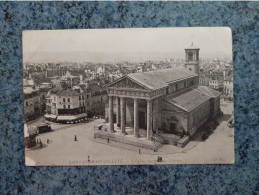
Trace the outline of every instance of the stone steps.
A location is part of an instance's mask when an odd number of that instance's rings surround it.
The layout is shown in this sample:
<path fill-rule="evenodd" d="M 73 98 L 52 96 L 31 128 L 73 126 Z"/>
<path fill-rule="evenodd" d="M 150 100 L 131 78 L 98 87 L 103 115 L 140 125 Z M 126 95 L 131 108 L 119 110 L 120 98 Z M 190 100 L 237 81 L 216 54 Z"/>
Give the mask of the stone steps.
<path fill-rule="evenodd" d="M 94 134 L 95 138 L 108 139 L 108 137 L 110 141 L 114 141 L 118 142 L 135 146 L 148 149 L 155 150 L 157 146 L 155 146 L 153 142 L 151 140 L 147 140 L 144 138 L 136 138 L 132 136 L 122 135 L 117 134 L 115 133 L 100 131 L 95 131 Z"/>
<path fill-rule="evenodd" d="M 155 146 L 155 150 L 158 150 L 163 144 L 164 146 L 164 139 L 162 137 L 158 136 L 153 136 L 151 139 Z"/>

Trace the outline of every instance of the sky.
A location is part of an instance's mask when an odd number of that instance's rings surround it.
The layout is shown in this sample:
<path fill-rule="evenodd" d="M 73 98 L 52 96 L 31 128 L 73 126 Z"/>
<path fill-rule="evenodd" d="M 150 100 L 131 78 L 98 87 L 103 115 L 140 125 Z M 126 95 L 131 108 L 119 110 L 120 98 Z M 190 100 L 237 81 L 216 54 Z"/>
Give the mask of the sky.
<path fill-rule="evenodd" d="M 23 31 L 23 62 L 38 63 L 60 62 L 64 61 L 81 62 L 93 62 L 97 63 L 129 61 L 137 62 L 149 60 L 161 60 L 170 58 L 175 59 L 184 59 L 185 54 L 184 49 L 188 47 L 193 43 L 196 47 L 200 48 L 200 58 L 205 58 L 226 57 L 232 58 L 232 34 L 230 29 L 226 27 L 191 27 L 187 28 L 139 28 L 117 29 L 98 29 L 76 30 L 50 30 L 28 31 Z"/>

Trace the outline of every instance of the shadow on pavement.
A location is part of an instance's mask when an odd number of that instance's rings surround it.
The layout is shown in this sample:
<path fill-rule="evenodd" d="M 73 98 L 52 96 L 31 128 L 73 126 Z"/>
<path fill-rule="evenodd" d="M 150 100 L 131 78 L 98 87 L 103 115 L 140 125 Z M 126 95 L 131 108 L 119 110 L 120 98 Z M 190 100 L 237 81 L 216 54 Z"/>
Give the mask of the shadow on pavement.
<path fill-rule="evenodd" d="M 45 148 L 49 147 L 48 146 L 48 144 L 46 144 L 42 143 L 42 147 L 41 148 L 40 144 L 36 144 L 38 145 L 30 150 L 39 150 Z"/>

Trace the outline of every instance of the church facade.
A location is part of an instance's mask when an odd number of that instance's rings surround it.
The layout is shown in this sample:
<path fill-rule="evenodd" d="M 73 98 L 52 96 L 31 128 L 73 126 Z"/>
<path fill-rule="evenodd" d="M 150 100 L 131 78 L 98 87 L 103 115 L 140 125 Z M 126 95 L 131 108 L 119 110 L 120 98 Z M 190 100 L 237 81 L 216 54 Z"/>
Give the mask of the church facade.
<path fill-rule="evenodd" d="M 119 129 L 122 135 L 127 135 L 127 127 L 132 128 L 134 137 L 138 138 L 143 137 L 139 130 L 146 131 L 146 140 L 152 140 L 156 135 L 165 138 L 169 136 L 176 138 L 178 136 L 188 138 L 193 135 L 200 126 L 208 120 L 212 119 L 217 115 L 220 110 L 220 93 L 205 86 L 199 86 L 199 48 L 192 47 L 185 50 L 186 54 L 186 62 L 184 67 L 180 68 L 171 68 L 154 71 L 139 73 L 134 73 L 126 75 L 108 85 L 108 92 L 109 104 L 106 110 L 106 116 L 108 120 L 108 130 L 111 134 L 115 132 L 115 129 Z M 166 141 L 170 144 L 170 139 Z"/>

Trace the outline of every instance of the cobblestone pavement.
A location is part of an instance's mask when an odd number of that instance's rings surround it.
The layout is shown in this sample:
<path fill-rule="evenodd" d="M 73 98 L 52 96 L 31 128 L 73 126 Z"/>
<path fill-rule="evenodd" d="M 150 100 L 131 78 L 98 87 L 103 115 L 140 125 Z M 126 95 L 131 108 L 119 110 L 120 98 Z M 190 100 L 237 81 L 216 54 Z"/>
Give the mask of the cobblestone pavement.
<path fill-rule="evenodd" d="M 209 164 L 218 163 L 229 163 L 233 162 L 234 150 L 234 145 L 233 128 L 227 127 L 227 121 L 232 113 L 233 104 L 230 102 L 221 101 L 221 108 L 224 114 L 217 129 L 205 141 L 201 141 L 199 135 L 188 143 L 183 149 L 172 145 L 164 145 L 156 152 L 146 149 L 141 149 L 139 155 L 139 149 L 140 148 L 116 142 L 107 143 L 107 140 L 97 139 L 93 139 L 94 130 L 94 126 L 103 122 L 103 119 L 99 119 L 88 121 L 84 123 L 74 124 L 66 124 L 52 123 L 53 132 L 41 134 L 37 137 L 43 141 L 43 147 L 25 151 L 26 155 L 26 165 L 75 165 L 128 164 L 150 164 L 157 163 L 157 156 L 163 156 L 163 161 L 159 164 L 196 164 L 205 163 Z M 76 134 L 78 141 L 74 141 L 74 137 Z M 47 145 L 47 139 L 51 141 Z"/>

